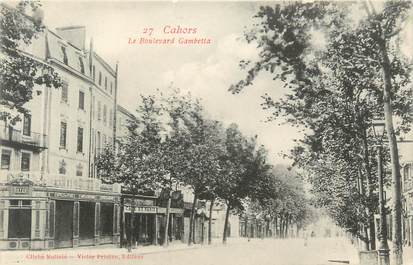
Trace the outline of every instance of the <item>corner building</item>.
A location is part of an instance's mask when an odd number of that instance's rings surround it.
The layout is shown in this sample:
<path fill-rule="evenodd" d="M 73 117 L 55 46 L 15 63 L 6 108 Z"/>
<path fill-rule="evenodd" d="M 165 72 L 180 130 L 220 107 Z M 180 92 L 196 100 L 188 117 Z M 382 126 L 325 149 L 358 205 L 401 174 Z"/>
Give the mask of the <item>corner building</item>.
<path fill-rule="evenodd" d="M 28 47 L 21 48 L 26 55 L 53 67 L 63 80 L 63 85 L 59 89 L 36 86 L 33 91 L 33 99 L 26 105 L 31 115 L 21 116 L 22 121 L 13 126 L 0 121 L 1 160 L 0 179 L 0 249 L 47 249 L 105 244 L 118 244 L 120 231 L 120 186 L 116 184 L 106 184 L 102 183 L 96 170 L 95 161 L 96 157 L 104 146 L 113 146 L 116 130 L 115 126 L 117 81 L 117 69 L 112 67 L 94 52 L 92 43 L 85 49 L 85 27 L 56 28 L 56 32 L 47 29 Z"/>

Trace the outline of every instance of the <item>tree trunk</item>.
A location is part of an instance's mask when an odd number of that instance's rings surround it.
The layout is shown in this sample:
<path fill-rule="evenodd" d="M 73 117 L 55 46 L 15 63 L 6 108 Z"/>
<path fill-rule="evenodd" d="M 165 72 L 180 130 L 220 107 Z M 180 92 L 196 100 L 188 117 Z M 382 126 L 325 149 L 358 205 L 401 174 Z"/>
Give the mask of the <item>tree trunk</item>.
<path fill-rule="evenodd" d="M 193 219 L 192 237 L 192 243 L 195 244 L 196 244 L 196 237 L 197 223 L 196 212 L 196 208 L 195 211 Z"/>
<path fill-rule="evenodd" d="M 227 237 L 228 225 L 230 209 L 230 203 L 227 203 L 227 206 L 225 219 L 223 235 L 223 244 L 226 244 L 227 242 Z"/>
<path fill-rule="evenodd" d="M 168 198 L 166 211 L 165 216 L 165 222 L 164 237 L 163 246 L 166 247 L 169 245 L 169 238 L 168 234 L 169 226 L 169 216 L 171 201 L 171 195 L 169 191 L 168 192 Z"/>
<path fill-rule="evenodd" d="M 121 198 L 121 202 L 120 213 L 121 222 L 120 231 L 120 248 L 126 247 L 125 246 L 125 228 L 126 230 L 125 224 L 125 220 L 124 203 L 124 198 Z"/>
<path fill-rule="evenodd" d="M 376 241 L 374 217 L 374 209 L 372 200 L 373 192 L 373 186 L 371 182 L 372 182 L 371 170 L 369 159 L 369 153 L 367 139 L 366 131 L 364 129 L 363 132 L 363 140 L 362 138 L 364 154 L 363 158 L 365 167 L 366 175 L 367 196 L 368 200 L 367 208 L 366 209 L 368 218 L 369 228 L 370 250 L 376 250 Z"/>
<path fill-rule="evenodd" d="M 386 46 L 386 41 L 383 37 L 379 42 L 379 47 L 382 58 L 382 69 L 384 85 L 383 97 L 384 107 L 385 124 L 389 143 L 390 151 L 392 174 L 392 200 L 393 234 L 393 245 L 392 249 L 393 253 L 393 260 L 392 264 L 396 265 L 400 265 L 403 263 L 402 246 L 402 222 L 401 218 L 402 214 L 401 201 L 401 182 L 400 166 L 397 142 L 394 130 L 392 114 L 393 114 L 391 98 L 392 87 L 391 78 L 391 67 Z"/>
<path fill-rule="evenodd" d="M 363 246 L 364 251 L 365 250 L 370 250 L 369 239 L 368 227 L 364 224 L 359 224 L 361 225 L 360 230 L 361 230 L 361 234 L 363 234 L 365 238 L 365 240 L 363 240 L 363 245 L 364 243 L 367 245 Z M 361 170 L 362 169 L 358 168 L 358 174 L 359 188 L 359 192 L 363 197 L 365 194 L 365 192 Z M 366 209 L 367 211 L 367 208 Z"/>
<path fill-rule="evenodd" d="M 279 236 L 281 238 L 283 238 L 283 230 L 284 232 L 283 228 L 284 229 L 283 227 L 284 223 L 283 219 L 283 215 L 280 215 L 280 221 Z"/>
<path fill-rule="evenodd" d="M 130 229 L 130 235 L 128 247 L 128 251 L 130 252 L 133 246 L 135 240 L 134 239 L 134 230 L 135 213 L 134 215 L 135 208 L 133 205 L 131 208 Z"/>
<path fill-rule="evenodd" d="M 277 223 L 278 217 L 276 216 L 274 220 L 275 220 L 275 237 L 278 238 L 279 237 L 278 230 L 278 221 Z"/>
<path fill-rule="evenodd" d="M 194 226 L 195 208 L 197 200 L 197 196 L 198 195 L 194 194 L 193 204 L 191 210 L 190 222 L 189 233 L 188 242 L 188 246 L 192 245 L 194 236 L 194 232 L 193 230 Z"/>
<path fill-rule="evenodd" d="M 208 225 L 208 244 L 210 245 L 212 242 L 212 212 L 214 204 L 215 199 L 212 199 L 210 202 L 209 216 Z"/>
<path fill-rule="evenodd" d="M 290 215 L 286 214 L 285 223 L 285 238 L 288 238 L 289 221 L 289 216 Z"/>
<path fill-rule="evenodd" d="M 205 217 L 204 213 L 201 218 L 201 230 L 202 228 L 201 237 L 201 244 L 204 244 L 204 222 L 205 224 L 204 215 Z"/>

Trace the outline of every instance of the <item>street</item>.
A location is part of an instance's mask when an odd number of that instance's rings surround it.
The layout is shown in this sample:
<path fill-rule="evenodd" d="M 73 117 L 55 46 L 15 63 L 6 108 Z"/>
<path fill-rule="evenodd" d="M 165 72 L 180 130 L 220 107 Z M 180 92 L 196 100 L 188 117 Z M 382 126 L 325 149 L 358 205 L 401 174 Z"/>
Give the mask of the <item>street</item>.
<path fill-rule="evenodd" d="M 143 247 L 135 249 L 129 254 L 125 249 L 107 248 L 83 248 L 47 251 L 34 251 L 2 252 L 0 259 L 2 264 L 77 264 L 115 264 L 170 265 L 182 265 L 186 264 L 207 265 L 227 264 L 248 265 L 272 265 L 276 264 L 291 265 L 309 265 L 358 263 L 356 249 L 344 238 L 310 238 L 306 247 L 303 239 L 263 239 L 253 239 L 249 242 L 245 239 L 234 239 L 225 246 L 218 243 L 211 246 L 204 246 L 196 245 L 190 248 L 182 244 L 172 245 L 167 249 L 160 247 Z"/>

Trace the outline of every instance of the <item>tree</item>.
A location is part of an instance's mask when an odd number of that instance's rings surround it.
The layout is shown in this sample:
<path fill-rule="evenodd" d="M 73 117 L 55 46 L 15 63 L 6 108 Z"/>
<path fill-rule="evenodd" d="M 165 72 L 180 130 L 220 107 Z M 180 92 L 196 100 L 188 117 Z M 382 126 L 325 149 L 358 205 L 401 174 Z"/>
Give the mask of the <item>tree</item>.
<path fill-rule="evenodd" d="M 341 162 L 352 168 L 351 173 L 364 172 L 367 189 L 365 196 L 371 236 L 375 236 L 372 220 L 372 214 L 375 207 L 372 189 L 374 185 L 372 175 L 374 169 L 369 162 L 370 153 L 369 146 L 370 141 L 366 135 L 366 129 L 374 116 L 380 113 L 384 106 L 389 140 L 391 143 L 392 165 L 397 166 L 397 145 L 395 141 L 391 119 L 392 113 L 401 116 L 404 125 L 408 124 L 411 120 L 406 111 L 411 103 L 404 96 L 411 92 L 406 92 L 406 85 L 409 81 L 409 70 L 404 60 L 399 54 L 382 43 L 379 22 L 387 26 L 385 34 L 387 38 L 392 36 L 399 20 L 403 20 L 410 4 L 406 2 L 388 2 L 380 14 L 363 19 L 353 28 L 347 5 L 333 3 L 322 2 L 318 3 L 295 3 L 261 8 L 256 16 L 261 19 L 261 24 L 256 24 L 254 29 L 246 33 L 246 40 L 256 41 L 261 49 L 259 61 L 250 66 L 250 62 L 241 61 L 241 66 L 245 68 L 250 67 L 246 78 L 229 88 L 232 92 L 237 93 L 252 83 L 257 74 L 262 71 L 268 71 L 274 74 L 274 79 L 280 79 L 290 88 L 292 93 L 282 100 L 275 102 L 268 95 L 264 96 L 264 107 L 273 110 L 274 117 L 284 115 L 290 123 L 304 126 L 315 134 L 307 136 L 306 143 L 314 153 L 329 153 L 327 162 L 335 161 L 339 158 Z M 315 30 L 325 36 L 327 46 L 320 50 L 315 48 L 312 42 L 312 34 Z M 337 130 L 344 141 L 335 144 L 333 139 L 329 139 L 329 134 L 337 137 Z M 359 162 L 349 158 L 346 153 L 361 156 Z M 394 111 L 389 111 L 389 99 L 393 99 Z M 386 62 L 385 54 L 390 51 L 393 56 Z M 400 256 L 399 246 L 394 246 L 396 256 Z M 314 162 L 326 158 L 313 155 Z M 400 175 L 399 170 L 395 166 L 392 171 Z M 334 147 L 340 156 L 334 158 Z M 385 80 L 380 74 L 380 70 L 385 71 Z M 346 152 L 342 152 L 340 144 L 344 144 Z M 398 177 L 394 176 L 396 190 Z M 400 207 L 395 206 L 396 217 Z M 395 245 L 400 243 L 396 236 Z M 399 192 L 394 201 L 398 201 Z M 373 248 L 374 240 L 370 239 Z M 350 139 L 356 137 L 357 142 Z M 395 221 L 396 227 L 399 222 Z"/>
<path fill-rule="evenodd" d="M 24 105 L 33 98 L 33 90 L 36 85 L 57 88 L 61 86 L 61 80 L 52 67 L 27 55 L 21 50 L 22 46 L 27 46 L 31 44 L 33 39 L 38 37 L 44 29 L 41 19 L 36 15 L 40 7 L 40 3 L 36 1 L 25 0 L 18 3 L 16 8 L 9 7 L 4 4 L 0 5 L 1 10 L 0 21 L 0 50 L 1 54 L 0 61 L 0 104 L 5 107 L 0 112 L 0 120 L 13 124 L 20 120 L 18 113 L 26 115 L 29 111 Z M 35 15 L 31 17 L 26 14 L 31 10 Z"/>

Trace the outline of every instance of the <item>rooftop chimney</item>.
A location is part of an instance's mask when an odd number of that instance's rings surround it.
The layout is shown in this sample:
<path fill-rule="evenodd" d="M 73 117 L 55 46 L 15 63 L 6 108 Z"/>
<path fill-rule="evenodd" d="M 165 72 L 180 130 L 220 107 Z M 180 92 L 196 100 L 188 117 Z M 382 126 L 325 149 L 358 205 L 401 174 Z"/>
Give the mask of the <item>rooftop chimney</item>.
<path fill-rule="evenodd" d="M 85 27 L 83 26 L 70 26 L 68 27 L 64 27 L 56 28 L 57 33 L 63 38 L 69 42 L 73 45 L 82 50 L 85 50 Z"/>

